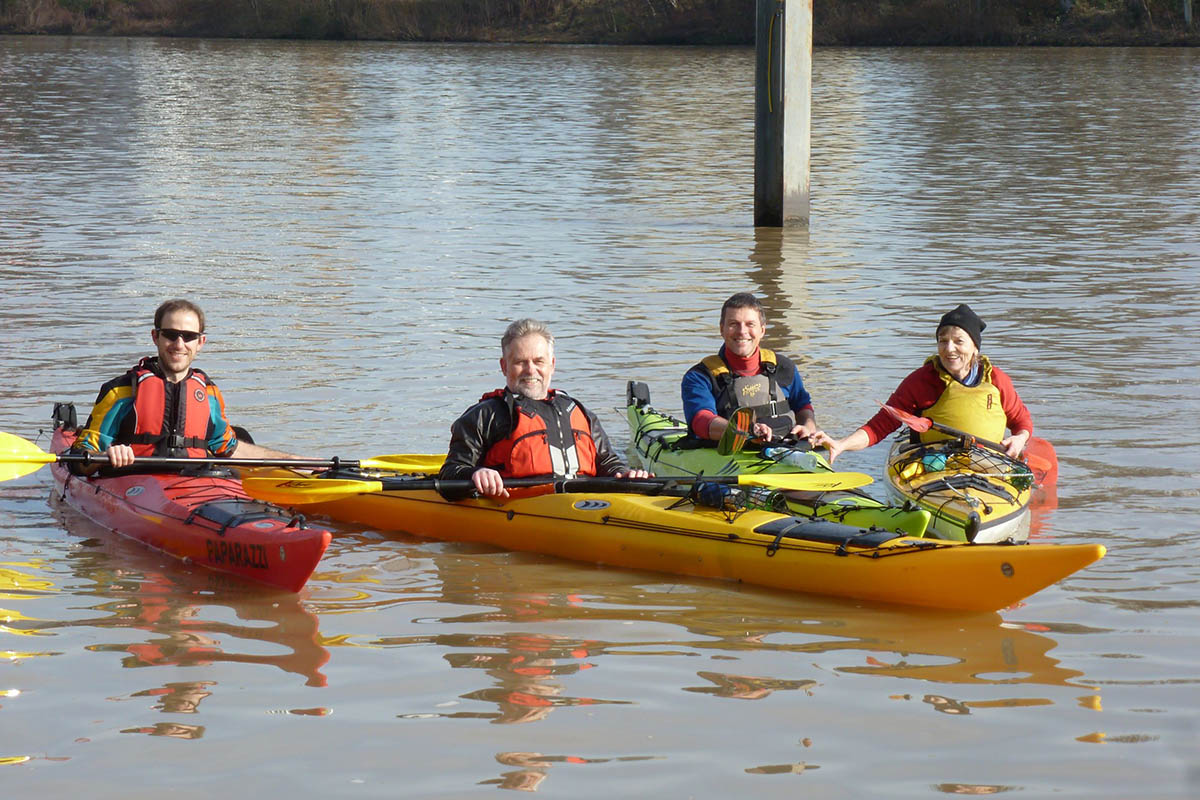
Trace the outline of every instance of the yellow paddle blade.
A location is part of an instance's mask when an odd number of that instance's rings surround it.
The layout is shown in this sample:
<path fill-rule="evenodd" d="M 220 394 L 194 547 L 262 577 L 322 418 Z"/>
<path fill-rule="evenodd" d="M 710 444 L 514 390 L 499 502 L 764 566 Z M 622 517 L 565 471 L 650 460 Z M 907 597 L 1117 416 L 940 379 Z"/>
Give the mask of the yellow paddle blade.
<path fill-rule="evenodd" d="M 318 479 L 251 477 L 245 477 L 242 481 L 243 488 L 250 496 L 264 501 L 281 505 L 296 505 L 326 502 L 364 493 L 375 493 L 384 491 L 380 481 L 363 481 L 344 479 Z"/>
<path fill-rule="evenodd" d="M 821 492 L 847 490 L 867 485 L 873 482 L 873 478 L 863 473 L 851 472 L 833 472 L 829 473 L 783 473 L 738 475 L 738 485 L 749 485 L 787 491 Z"/>
<path fill-rule="evenodd" d="M 6 481 L 32 473 L 46 464 L 53 463 L 58 460 L 56 456 L 45 452 L 32 442 L 9 433 L 0 432 L 0 481 Z"/>
<path fill-rule="evenodd" d="M 362 469 L 410 473 L 432 474 L 438 472 L 443 464 L 446 457 L 444 454 L 394 454 L 376 456 L 361 461 L 360 465 Z"/>

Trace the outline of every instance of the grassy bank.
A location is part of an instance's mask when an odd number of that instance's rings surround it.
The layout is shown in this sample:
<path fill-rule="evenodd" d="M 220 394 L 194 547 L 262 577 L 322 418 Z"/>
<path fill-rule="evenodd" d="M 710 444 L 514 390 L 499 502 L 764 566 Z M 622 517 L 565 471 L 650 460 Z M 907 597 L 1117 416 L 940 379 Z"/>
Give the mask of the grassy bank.
<path fill-rule="evenodd" d="M 755 0 L 0 0 L 0 33 L 198 36 L 206 37 L 501 42 L 749 44 L 754 40 Z M 814 5 L 814 39 L 818 45 L 1200 45 L 1200 19 L 1184 24 L 1184 0 L 815 0 Z"/>

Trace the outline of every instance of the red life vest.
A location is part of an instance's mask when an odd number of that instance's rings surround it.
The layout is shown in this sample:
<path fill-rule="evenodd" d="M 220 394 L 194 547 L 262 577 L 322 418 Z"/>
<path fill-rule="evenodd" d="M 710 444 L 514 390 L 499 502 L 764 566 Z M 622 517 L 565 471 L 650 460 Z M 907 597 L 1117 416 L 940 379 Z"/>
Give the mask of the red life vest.
<path fill-rule="evenodd" d="M 508 435 L 490 447 L 481 465 L 497 470 L 504 477 L 523 477 L 554 475 L 571 478 L 580 475 L 596 476 L 597 450 L 587 415 L 575 401 L 563 393 L 551 390 L 545 401 L 534 400 L 500 389 L 483 395 L 481 399 L 502 398 L 509 407 L 512 426 Z"/>
<path fill-rule="evenodd" d="M 144 362 L 133 369 L 133 377 L 135 427 L 129 442 L 136 457 L 156 456 L 202 458 L 208 456 L 208 432 L 210 420 L 208 381 L 206 374 L 194 368 L 180 387 L 173 421 L 166 421 L 166 381 L 159 375 L 144 367 Z"/>

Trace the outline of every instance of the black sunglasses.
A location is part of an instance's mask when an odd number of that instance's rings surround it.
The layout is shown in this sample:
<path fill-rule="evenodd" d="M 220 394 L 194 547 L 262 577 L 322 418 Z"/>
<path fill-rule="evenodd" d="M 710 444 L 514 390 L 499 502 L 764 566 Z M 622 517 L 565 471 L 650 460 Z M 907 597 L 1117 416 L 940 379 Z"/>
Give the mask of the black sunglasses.
<path fill-rule="evenodd" d="M 155 328 L 156 332 L 160 337 L 164 337 L 169 341 L 174 341 L 180 339 L 187 343 L 194 342 L 202 336 L 202 332 L 181 330 L 162 328 Z"/>

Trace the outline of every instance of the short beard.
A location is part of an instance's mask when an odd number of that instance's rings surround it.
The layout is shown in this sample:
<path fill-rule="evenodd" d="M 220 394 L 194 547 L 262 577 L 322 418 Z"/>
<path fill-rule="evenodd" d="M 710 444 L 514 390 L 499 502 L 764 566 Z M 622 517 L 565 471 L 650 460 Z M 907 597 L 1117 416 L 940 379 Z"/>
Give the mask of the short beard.
<path fill-rule="evenodd" d="M 537 384 L 539 388 L 536 391 L 540 393 L 535 394 L 533 389 L 528 386 L 526 382 L 517 382 L 516 387 L 511 390 L 515 393 L 533 400 L 544 400 L 548 393 L 544 383 L 538 380 Z"/>

